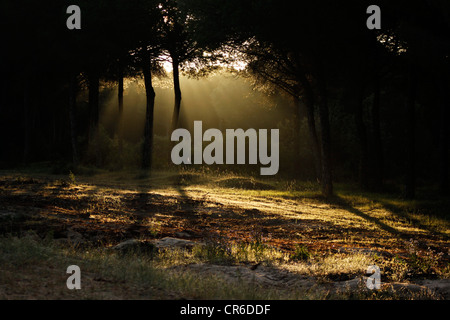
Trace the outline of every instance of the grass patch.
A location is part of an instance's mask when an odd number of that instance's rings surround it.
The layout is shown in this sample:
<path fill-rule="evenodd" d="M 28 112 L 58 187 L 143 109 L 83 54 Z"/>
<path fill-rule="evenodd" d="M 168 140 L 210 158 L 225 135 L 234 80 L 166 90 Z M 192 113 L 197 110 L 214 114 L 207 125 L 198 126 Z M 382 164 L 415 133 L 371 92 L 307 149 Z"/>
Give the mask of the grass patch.
<path fill-rule="evenodd" d="M 277 249 L 266 245 L 261 241 L 255 240 L 250 242 L 229 243 L 216 241 L 208 241 L 204 246 L 196 246 L 191 250 L 174 249 L 162 251 L 155 259 L 155 263 L 163 267 L 167 267 L 180 265 L 191 264 L 205 263 L 223 265 L 232 265 L 245 264 L 262 263 L 268 266 L 279 264 L 281 262 L 288 262 L 290 259 L 288 254 Z"/>
<path fill-rule="evenodd" d="M 4 284 L 0 288 L 0 298 L 15 299 L 80 299 L 170 299 L 182 297 L 192 299 L 255 299 L 259 300 L 307 298 L 304 293 L 263 288 L 255 283 L 231 283 L 222 277 L 214 275 L 209 276 L 187 271 L 172 271 L 158 262 L 167 257 L 163 255 L 155 261 L 150 257 L 140 255 L 130 254 L 123 256 L 94 248 L 84 251 L 66 248 L 62 249 L 50 240 L 44 242 L 37 240 L 33 235 L 20 238 L 14 237 L 0 237 L 0 282 Z M 82 289 L 73 291 L 65 288 L 65 283 L 68 276 L 65 272 L 67 267 L 73 264 L 78 265 L 81 270 L 81 277 Z M 178 258 L 185 263 L 187 259 L 181 258 L 177 252 Z"/>
<path fill-rule="evenodd" d="M 292 254 L 291 259 L 295 261 L 308 261 L 311 255 L 307 247 L 297 245 L 295 249 L 295 252 Z"/>
<path fill-rule="evenodd" d="M 307 260 L 303 259 L 296 259 L 297 262 L 292 264 L 285 264 L 282 266 L 288 269 L 288 270 L 315 277 L 320 280 L 328 282 L 329 281 L 340 281 L 352 279 L 359 275 L 363 275 L 369 265 L 373 264 L 374 259 L 370 255 L 360 254 L 336 254 L 323 256 L 317 255 L 309 254 Z M 304 252 L 300 257 L 305 257 Z"/>
<path fill-rule="evenodd" d="M 271 190 L 275 188 L 267 183 L 260 182 L 253 178 L 239 177 L 228 177 L 226 178 L 219 179 L 215 182 L 219 187 L 226 188 L 236 189 L 255 190 Z"/>

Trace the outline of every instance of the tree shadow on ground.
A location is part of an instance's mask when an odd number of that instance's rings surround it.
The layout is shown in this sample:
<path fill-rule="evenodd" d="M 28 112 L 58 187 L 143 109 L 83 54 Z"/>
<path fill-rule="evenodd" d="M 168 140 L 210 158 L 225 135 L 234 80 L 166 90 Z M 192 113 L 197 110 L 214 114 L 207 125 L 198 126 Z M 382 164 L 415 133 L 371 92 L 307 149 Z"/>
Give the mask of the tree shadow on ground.
<path fill-rule="evenodd" d="M 340 197 L 335 195 L 334 197 L 327 200 L 326 202 L 336 206 L 340 209 L 347 211 L 355 215 L 364 219 L 368 222 L 375 225 L 379 228 L 394 236 L 405 240 L 410 239 L 408 235 L 390 226 L 383 222 L 379 219 L 368 214 L 356 208 L 348 201 Z"/>
<path fill-rule="evenodd" d="M 401 218 L 405 218 L 409 220 L 412 224 L 414 226 L 420 229 L 425 230 L 434 235 L 436 235 L 443 238 L 448 240 L 450 237 L 446 234 L 441 232 L 434 227 L 429 225 L 426 225 L 422 223 L 416 218 L 412 217 L 406 210 L 398 207 L 385 201 L 378 201 L 382 206 L 384 209 L 390 212 L 396 216 Z M 425 213 L 423 215 L 429 216 L 431 215 Z"/>
<path fill-rule="evenodd" d="M 360 217 L 373 224 L 392 235 L 405 240 L 409 240 L 411 238 L 411 234 L 403 232 L 383 222 L 379 219 L 354 207 L 349 201 L 335 194 L 331 199 L 323 199 L 324 202 L 334 205 L 355 215 Z M 410 224 L 416 228 L 426 231 L 430 235 L 439 237 L 443 239 L 449 239 L 448 235 L 437 230 L 431 226 L 426 225 L 420 222 L 419 220 L 412 217 L 401 208 L 378 199 L 371 199 L 382 206 L 382 208 L 399 218 L 408 219 Z"/>

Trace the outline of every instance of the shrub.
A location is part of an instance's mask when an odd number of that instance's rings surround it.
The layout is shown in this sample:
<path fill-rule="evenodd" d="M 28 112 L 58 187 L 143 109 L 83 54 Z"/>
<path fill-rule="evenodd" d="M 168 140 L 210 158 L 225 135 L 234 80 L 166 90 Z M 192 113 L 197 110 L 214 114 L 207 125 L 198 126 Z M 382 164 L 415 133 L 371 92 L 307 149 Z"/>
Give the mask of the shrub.
<path fill-rule="evenodd" d="M 299 261 L 308 261 L 311 255 L 307 247 L 297 245 L 294 253 L 291 257 L 292 260 Z"/>

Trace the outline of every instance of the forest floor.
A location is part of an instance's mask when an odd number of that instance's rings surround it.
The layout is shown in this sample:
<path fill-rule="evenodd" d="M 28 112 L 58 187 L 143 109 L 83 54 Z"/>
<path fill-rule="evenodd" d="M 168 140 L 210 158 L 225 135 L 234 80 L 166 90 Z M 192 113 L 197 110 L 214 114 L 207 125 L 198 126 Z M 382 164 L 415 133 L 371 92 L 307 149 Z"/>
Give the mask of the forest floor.
<path fill-rule="evenodd" d="M 158 172 L 150 176 L 137 172 L 102 172 L 82 176 L 0 171 L 0 299 L 446 299 L 450 299 L 450 200 L 437 197 L 424 200 L 407 201 L 390 194 L 360 193 L 345 185 L 339 186 L 333 199 L 322 199 L 315 183 L 293 181 L 258 181 L 244 176 L 183 172 Z M 73 263 L 81 268 L 82 290 L 68 290 L 66 268 Z M 369 290 L 366 285 L 368 267 L 375 264 L 381 269 L 381 290 Z"/>

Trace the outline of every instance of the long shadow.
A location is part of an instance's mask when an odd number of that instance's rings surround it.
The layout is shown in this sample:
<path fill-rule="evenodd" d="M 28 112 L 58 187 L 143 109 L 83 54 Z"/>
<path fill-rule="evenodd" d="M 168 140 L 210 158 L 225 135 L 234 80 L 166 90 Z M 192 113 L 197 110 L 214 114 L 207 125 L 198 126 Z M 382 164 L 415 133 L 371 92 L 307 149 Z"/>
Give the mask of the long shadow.
<path fill-rule="evenodd" d="M 166 177 L 163 185 L 159 185 L 168 188 L 174 188 L 179 195 L 174 203 L 167 203 L 164 199 L 171 201 L 175 197 L 171 196 L 168 196 L 151 193 L 154 188 L 150 186 L 146 188 L 142 186 L 138 189 L 139 193 L 131 201 L 139 204 L 151 213 L 155 211 L 163 210 L 161 213 L 167 215 L 179 215 L 179 212 L 196 212 L 197 208 L 202 205 L 200 200 L 196 200 L 189 196 L 185 189 L 185 186 L 190 184 L 183 181 L 182 176 L 184 175 L 176 175 Z M 137 224 L 141 223 L 143 219 L 148 215 L 139 213 L 136 217 L 135 222 Z"/>
<path fill-rule="evenodd" d="M 56 182 L 50 177 L 42 180 L 29 179 L 22 181 L 0 179 L 0 189 L 7 191 L 0 194 L 0 210 L 12 212 L 11 217 L 4 215 L 5 224 L 0 221 L 0 234 L 7 233 L 21 234 L 29 229 L 35 230 L 42 236 L 50 232 L 59 238 L 64 238 L 68 229 L 73 227 L 88 239 L 113 239 L 114 241 L 132 237 L 148 236 L 152 237 L 156 236 L 155 231 L 149 228 L 147 218 L 160 214 L 185 219 L 192 218 L 197 219 L 196 212 L 203 202 L 190 197 L 184 187 L 188 185 L 184 181 L 178 182 L 177 176 L 170 178 L 163 177 L 155 180 L 149 179 L 148 175 L 142 174 L 133 179 L 133 186 L 127 185 L 116 186 L 115 180 L 107 181 L 93 181 L 93 179 L 80 179 L 80 185 L 86 186 L 79 190 L 67 183 L 55 184 L 48 194 L 39 193 L 50 184 Z M 98 215 L 109 215 L 130 217 L 119 222 L 90 220 L 91 213 Z M 161 187 L 160 181 L 168 188 L 175 188 L 180 195 L 170 196 L 153 192 Z M 103 196 L 119 196 L 120 204 L 113 201 L 104 201 Z M 27 193 L 16 193 L 8 192 L 10 186 Z M 120 191 L 125 189 L 138 191 L 124 194 Z M 51 217 L 43 213 L 54 212 L 58 214 Z M 66 197 L 72 193 L 75 197 Z M 27 221 L 34 221 L 30 225 Z"/>
<path fill-rule="evenodd" d="M 393 213 L 395 215 L 399 217 L 406 218 L 410 220 L 414 226 L 427 231 L 435 235 L 437 235 L 445 239 L 449 239 L 450 238 L 448 235 L 441 232 L 437 230 L 431 226 L 427 226 L 423 224 L 417 219 L 412 218 L 409 214 L 404 212 L 403 210 L 399 208 L 394 205 L 387 203 L 384 201 L 380 201 L 378 202 L 382 205 L 384 209 L 389 211 Z"/>
<path fill-rule="evenodd" d="M 328 203 L 338 206 L 338 207 L 364 219 L 369 222 L 375 225 L 381 229 L 393 235 L 394 236 L 399 237 L 406 240 L 409 238 L 406 234 L 384 223 L 377 218 L 371 216 L 353 207 L 349 202 L 339 196 L 335 196 L 331 199 L 327 200 Z"/>

